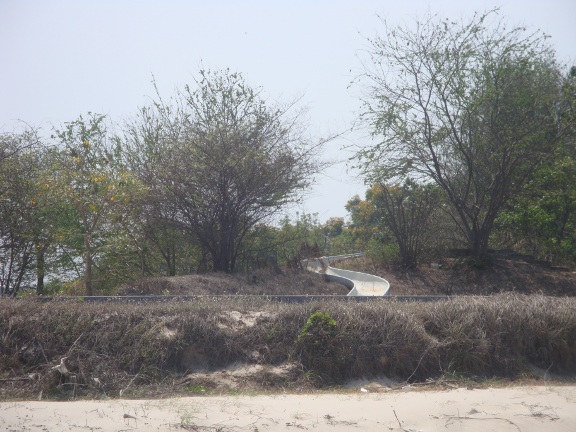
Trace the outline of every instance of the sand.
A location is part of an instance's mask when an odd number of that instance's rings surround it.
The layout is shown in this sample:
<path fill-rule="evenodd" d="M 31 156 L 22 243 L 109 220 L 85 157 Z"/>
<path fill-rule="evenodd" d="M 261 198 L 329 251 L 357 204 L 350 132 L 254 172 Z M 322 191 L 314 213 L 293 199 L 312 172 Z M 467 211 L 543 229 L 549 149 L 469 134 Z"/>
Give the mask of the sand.
<path fill-rule="evenodd" d="M 117 431 L 249 431 L 253 432 L 314 430 L 319 431 L 496 431 L 503 432 L 576 431 L 576 385 L 561 386 L 539 386 L 481 389 L 470 390 L 463 388 L 440 391 L 418 391 L 408 388 L 378 392 L 362 389 L 344 393 L 294 394 L 279 395 L 194 397 L 158 400 L 120 400 L 53 402 L 46 401 L 0 402 L 0 431 Z"/>

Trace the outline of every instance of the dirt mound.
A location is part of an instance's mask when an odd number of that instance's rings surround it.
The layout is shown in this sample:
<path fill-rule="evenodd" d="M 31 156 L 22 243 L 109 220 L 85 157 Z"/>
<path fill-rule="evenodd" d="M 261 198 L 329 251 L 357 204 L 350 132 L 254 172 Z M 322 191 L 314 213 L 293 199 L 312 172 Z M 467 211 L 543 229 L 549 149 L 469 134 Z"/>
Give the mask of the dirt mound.
<path fill-rule="evenodd" d="M 134 284 L 121 287 L 118 292 L 119 295 L 233 295 L 237 294 L 246 295 L 345 295 L 350 291 L 340 284 L 327 282 L 322 276 L 302 270 L 285 269 L 282 274 L 275 274 L 273 270 L 266 269 L 253 272 L 232 274 L 218 273 L 197 274 L 169 277 L 157 277 L 143 279 Z"/>
<path fill-rule="evenodd" d="M 576 273 L 524 260 L 500 258 L 496 259 L 491 266 L 483 269 L 472 268 L 464 264 L 462 260 L 454 259 L 445 259 L 438 263 L 422 264 L 415 270 L 406 271 L 395 266 L 377 264 L 368 258 L 358 258 L 340 262 L 339 267 L 373 274 L 387 279 L 391 284 L 390 295 L 487 295 L 505 292 L 516 292 L 526 294 L 542 294 L 556 296 L 576 296 Z"/>
<path fill-rule="evenodd" d="M 379 264 L 368 258 L 362 257 L 338 262 L 338 267 L 373 274 L 384 278 L 391 283 L 390 295 L 487 295 L 505 292 L 516 292 L 526 294 L 541 294 L 557 296 L 576 296 L 576 272 L 517 258 L 497 258 L 490 267 L 482 269 L 471 268 L 458 259 L 445 259 L 437 263 L 420 264 L 416 269 L 407 271 L 392 265 Z M 120 287 L 118 295 L 322 295 L 347 295 L 348 289 L 338 283 L 325 281 L 322 276 L 302 270 L 284 269 L 283 274 L 277 274 L 271 269 L 265 269 L 252 272 L 232 274 L 220 273 L 197 274 L 169 277 L 157 277 L 143 279 L 134 284 Z"/>

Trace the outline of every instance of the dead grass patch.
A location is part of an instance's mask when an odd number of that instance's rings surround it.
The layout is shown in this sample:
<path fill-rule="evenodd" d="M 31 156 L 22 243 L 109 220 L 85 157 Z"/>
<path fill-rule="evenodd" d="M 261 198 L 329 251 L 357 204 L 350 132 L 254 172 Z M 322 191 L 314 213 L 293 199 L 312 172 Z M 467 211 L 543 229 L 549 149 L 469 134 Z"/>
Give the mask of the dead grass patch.
<path fill-rule="evenodd" d="M 304 270 L 284 268 L 283 274 L 278 274 L 268 269 L 263 269 L 250 272 L 232 274 L 220 273 L 194 274 L 182 276 L 145 278 L 131 285 L 125 285 L 119 288 L 117 294 L 122 295 L 231 295 L 239 294 L 246 295 L 344 295 L 348 294 L 348 289 L 337 283 L 326 282 L 322 276 Z"/>
<path fill-rule="evenodd" d="M 0 398 L 35 398 L 39 396 L 52 398 L 89 397 L 130 397 L 184 394 L 200 389 L 224 391 L 228 388 L 301 388 L 340 384 L 350 379 L 386 376 L 401 382 L 423 382 L 445 376 L 467 379 L 502 377 L 513 379 L 530 375 L 530 368 L 535 366 L 552 374 L 576 374 L 576 298 L 565 298 L 506 294 L 487 297 L 462 297 L 435 303 L 405 303 L 381 299 L 362 303 L 338 302 L 314 302 L 303 304 L 280 304 L 255 298 L 136 304 L 65 302 L 42 303 L 31 300 L 0 299 Z M 297 342 L 311 315 L 318 312 L 327 313 L 335 323 L 331 331 L 316 334 L 303 346 Z M 218 374 L 227 376 L 228 381 L 217 380 Z M 177 384 L 189 378 L 187 387 Z M 65 365 L 65 373 L 57 367 Z"/>

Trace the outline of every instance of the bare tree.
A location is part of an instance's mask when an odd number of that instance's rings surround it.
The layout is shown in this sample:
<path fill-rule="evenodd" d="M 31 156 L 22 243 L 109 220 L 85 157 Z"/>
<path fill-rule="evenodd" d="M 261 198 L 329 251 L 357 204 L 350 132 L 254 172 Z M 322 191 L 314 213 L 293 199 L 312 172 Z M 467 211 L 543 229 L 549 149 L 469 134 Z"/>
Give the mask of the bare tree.
<path fill-rule="evenodd" d="M 420 185 L 409 179 L 403 184 L 397 185 L 375 185 L 367 192 L 367 198 L 375 206 L 383 224 L 387 226 L 397 242 L 403 267 L 407 269 L 414 268 L 417 264 L 423 248 L 422 240 L 426 232 L 430 230 L 429 222 L 433 212 L 439 205 L 439 192 L 435 185 Z"/>
<path fill-rule="evenodd" d="M 156 122 L 156 128 L 146 128 L 137 122 L 129 127 L 127 136 L 132 145 L 145 143 L 142 131 L 158 131 L 148 143 L 161 150 L 157 154 L 155 176 L 157 188 L 164 195 L 164 208 L 175 211 L 175 221 L 195 238 L 211 260 L 213 271 L 233 271 L 244 240 L 252 228 L 276 214 L 287 204 L 299 200 L 301 191 L 307 187 L 318 166 L 315 158 L 319 145 L 311 145 L 304 135 L 299 114 L 291 115 L 294 107 L 270 107 L 262 97 L 260 90 L 249 87 L 241 75 L 227 70 L 219 72 L 201 71 L 195 89 L 187 86 L 170 101 L 166 102 L 159 97 L 153 107 L 148 109 L 145 123 Z"/>

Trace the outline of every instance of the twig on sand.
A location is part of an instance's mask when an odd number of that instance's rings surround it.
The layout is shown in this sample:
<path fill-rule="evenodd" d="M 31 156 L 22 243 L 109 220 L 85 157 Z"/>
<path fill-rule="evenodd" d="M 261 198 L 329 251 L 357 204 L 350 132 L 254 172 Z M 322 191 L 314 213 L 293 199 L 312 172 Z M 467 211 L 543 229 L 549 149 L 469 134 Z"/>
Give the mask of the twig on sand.
<path fill-rule="evenodd" d="M 517 424 L 510 420 L 505 418 L 499 417 L 477 417 L 479 418 L 464 416 L 465 417 L 457 416 L 446 416 L 449 418 L 445 425 L 446 427 L 451 424 L 454 419 L 461 420 L 497 420 L 505 422 L 513 426 L 519 430 L 521 432 L 521 429 Z"/>
<path fill-rule="evenodd" d="M 130 421 L 132 418 L 135 422 L 137 428 L 137 417 L 134 416 L 126 413 L 122 415 L 125 422 L 127 421 L 129 426 L 130 423 Z"/>
<path fill-rule="evenodd" d="M 393 408 L 393 412 L 396 418 L 396 419 L 398 422 L 400 429 L 403 429 L 402 425 L 394 409 Z"/>
<path fill-rule="evenodd" d="M 393 408 L 393 412 L 399 425 L 400 429 L 401 430 L 405 432 L 415 432 L 414 429 L 409 428 L 407 429 L 402 426 L 401 422 L 398 417 L 394 409 Z"/>
<path fill-rule="evenodd" d="M 211 432 L 231 432 L 239 429 L 235 428 L 229 428 L 225 426 L 203 426 L 191 424 L 170 424 L 170 427 L 174 427 L 185 430 L 198 432 L 202 431 Z M 257 430 L 257 428 L 254 429 Z"/>

